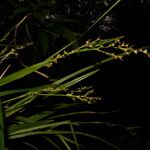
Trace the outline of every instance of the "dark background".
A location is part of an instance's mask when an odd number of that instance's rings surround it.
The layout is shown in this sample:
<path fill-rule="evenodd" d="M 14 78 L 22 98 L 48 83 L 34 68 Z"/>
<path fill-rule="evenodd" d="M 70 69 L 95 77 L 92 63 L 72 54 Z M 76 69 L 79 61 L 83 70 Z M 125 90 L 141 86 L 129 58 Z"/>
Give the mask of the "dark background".
<path fill-rule="evenodd" d="M 149 87 L 150 83 L 149 78 L 149 70 L 150 60 L 146 55 L 139 53 L 138 55 L 134 54 L 130 56 L 125 57 L 123 61 L 115 61 L 108 63 L 103 66 L 98 74 L 91 79 L 97 95 L 103 98 L 100 103 L 91 106 L 92 109 L 99 111 L 118 111 L 99 119 L 107 120 L 128 126 L 141 126 L 136 131 L 139 137 L 135 143 L 135 145 L 131 142 L 132 140 L 125 131 L 119 128 L 114 129 L 102 127 L 102 128 L 97 127 L 91 131 L 102 135 L 115 142 L 117 141 L 122 147 L 122 149 L 136 150 L 140 149 L 147 150 L 150 148 L 149 117 L 150 110 L 149 105 L 150 96 L 149 95 Z M 51 5 L 51 1 L 45 0 L 40 3 L 36 1 L 28 1 L 2 0 L 0 6 L 0 37 L 21 19 L 25 15 L 30 12 L 33 12 L 27 23 L 32 39 L 35 44 L 33 51 L 29 49 L 27 54 L 25 51 L 20 52 L 21 55 L 17 58 L 9 58 L 14 64 L 14 69 L 18 68 L 18 60 L 22 60 L 27 64 L 32 64 L 40 61 L 44 59 L 52 53 L 76 38 L 80 36 L 87 31 L 87 30 L 97 18 L 103 14 L 115 1 L 113 0 L 86 0 L 82 1 L 76 0 L 69 0 L 55 1 L 55 4 Z M 150 0 L 122 0 L 106 17 L 80 39 L 73 47 L 76 47 L 89 39 L 104 38 L 109 38 L 119 36 L 124 36 L 123 42 L 124 41 L 135 47 L 142 47 L 150 45 Z M 20 29 L 18 37 L 18 43 L 23 43 L 29 40 L 29 37 L 25 29 L 25 25 Z M 86 58 L 80 58 L 80 63 L 84 63 Z M 95 147 L 96 144 L 93 140 L 93 143 L 88 144 Z"/>

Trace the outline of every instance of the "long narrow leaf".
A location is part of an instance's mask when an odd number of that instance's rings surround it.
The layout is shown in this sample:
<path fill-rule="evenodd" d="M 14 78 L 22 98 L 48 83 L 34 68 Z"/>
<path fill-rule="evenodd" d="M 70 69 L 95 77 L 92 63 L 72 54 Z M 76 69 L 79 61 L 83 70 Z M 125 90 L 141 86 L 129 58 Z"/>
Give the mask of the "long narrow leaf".
<path fill-rule="evenodd" d="M 80 149 L 76 135 L 72 124 L 70 125 L 73 137 L 77 150 L 81 150 Z"/>
<path fill-rule="evenodd" d="M 113 8 L 121 2 L 121 0 L 117 0 L 107 11 L 104 12 L 106 13 L 102 13 L 104 14 L 100 16 L 88 29 L 82 36 L 83 36 L 90 31 L 91 31 L 91 28 L 92 30 L 94 26 L 95 28 L 95 25 L 99 23 L 112 9 L 113 11 Z"/>
<path fill-rule="evenodd" d="M 70 121 L 65 121 L 52 123 L 51 120 L 47 120 L 45 121 L 40 121 L 30 124 L 25 124 L 17 125 L 10 127 L 9 131 L 10 135 L 23 134 L 29 132 L 31 132 L 35 130 L 50 128 L 51 126 L 51 128 L 55 128 L 55 127 L 63 125 L 70 124 Z"/>
<path fill-rule="evenodd" d="M 59 86 L 60 87 L 58 88 L 63 90 L 68 88 L 78 83 L 92 75 L 98 72 L 100 70 L 98 69 L 93 71 L 92 71 L 79 77 L 72 80 Z"/>
<path fill-rule="evenodd" d="M 29 89 L 14 89 L 16 90 L 11 90 L 0 92 L 0 97 L 6 96 L 19 93 L 25 92 L 31 90 Z"/>
<path fill-rule="evenodd" d="M 28 142 L 23 142 L 23 143 L 34 150 L 39 150 L 36 146 Z"/>
<path fill-rule="evenodd" d="M 74 140 L 71 139 L 64 135 L 61 135 L 61 138 L 62 136 L 64 140 L 70 143 L 75 145 L 76 144 Z M 78 144 L 80 147 L 85 148 L 83 145 L 79 144 Z"/>
<path fill-rule="evenodd" d="M 39 69 L 47 63 L 44 61 L 40 63 L 38 63 L 36 64 L 31 66 L 18 71 L 7 76 L 1 79 L 0 80 L 0 86 L 2 86 L 11 82 L 19 79 L 35 71 Z"/>
<path fill-rule="evenodd" d="M 96 65 L 92 65 L 88 66 L 71 74 L 62 78 L 63 79 L 57 80 L 57 81 L 52 84 L 54 85 L 59 85 L 64 82 L 76 76 L 81 74 L 94 68 L 95 66 Z"/>
<path fill-rule="evenodd" d="M 43 136 L 43 138 L 47 141 L 58 150 L 62 150 L 61 149 L 57 143 L 58 142 L 55 142 L 50 138 L 46 136 Z"/>
<path fill-rule="evenodd" d="M 22 134 L 10 135 L 9 137 L 10 139 L 14 139 L 24 137 L 35 135 L 49 135 L 47 134 L 59 135 L 70 134 L 71 136 L 72 132 L 73 131 L 62 131 L 48 130 L 46 131 L 40 131 L 30 132 L 26 132 Z M 100 141 L 104 143 L 110 147 L 111 147 L 112 150 L 114 149 L 115 150 L 120 150 L 120 148 L 107 140 L 106 140 L 103 138 L 90 134 L 83 132 L 77 132 L 76 130 L 75 134 L 80 135 L 91 138 L 92 139 L 94 139 Z"/>
<path fill-rule="evenodd" d="M 55 132 L 51 130 L 48 130 L 44 131 L 36 131 L 26 132 L 24 133 L 11 135 L 11 132 L 9 135 L 9 139 L 15 139 L 22 138 L 30 136 L 39 135 L 49 135 L 64 134 L 72 134 L 72 132 L 70 131 L 57 131 Z"/>
<path fill-rule="evenodd" d="M 6 110 L 6 117 L 8 117 L 21 110 L 22 108 L 23 110 L 23 107 L 33 101 L 37 96 L 38 95 L 32 95 L 27 97 L 26 97 L 22 99 L 22 100 L 18 102 L 13 105 L 9 106 L 11 107 L 6 108 L 5 112 Z"/>
<path fill-rule="evenodd" d="M 51 84 L 39 86 L 39 87 L 32 88 L 20 89 L 11 90 L 0 92 L 0 97 L 5 96 L 6 96 L 19 93 L 25 92 L 33 90 L 37 90 L 36 91 L 39 89 L 56 86 L 59 85 L 64 82 L 71 79 L 72 78 L 79 75 L 83 73 L 91 70 L 96 67 L 95 65 L 92 65 L 88 66 L 73 73 L 62 78 Z M 10 77 L 11 79 L 14 75 L 12 76 L 10 75 L 0 80 L 0 86 L 1 84 L 1 80 L 3 83 L 3 79 L 6 80 L 7 80 L 6 78 L 10 79 L 8 78 Z M 24 70 L 24 71 L 22 69 L 22 73 L 27 70 Z M 4 81 L 6 85 L 8 82 L 7 83 Z M 17 75 L 17 71 L 15 74 Z"/>
<path fill-rule="evenodd" d="M 0 101 L 0 150 L 4 150 L 4 121 L 3 114 L 4 116 L 3 111 L 3 110 L 1 102 L 1 99 Z"/>
<path fill-rule="evenodd" d="M 68 141 L 64 141 L 66 140 L 60 135 L 58 135 L 58 136 L 63 143 L 66 147 L 68 150 L 71 150 L 71 148 L 67 142 Z"/>

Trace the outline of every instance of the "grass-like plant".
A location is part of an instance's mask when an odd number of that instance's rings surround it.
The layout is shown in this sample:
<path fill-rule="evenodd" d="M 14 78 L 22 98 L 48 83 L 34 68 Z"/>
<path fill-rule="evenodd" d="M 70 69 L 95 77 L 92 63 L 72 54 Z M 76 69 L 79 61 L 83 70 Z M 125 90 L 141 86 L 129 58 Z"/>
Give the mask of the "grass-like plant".
<path fill-rule="evenodd" d="M 38 146 L 33 141 L 35 140 L 29 142 L 27 137 L 33 137 L 38 139 L 39 136 L 48 143 L 55 149 L 62 149 L 62 146 L 67 149 L 70 150 L 74 147 L 78 150 L 83 147 L 78 140 L 78 136 L 83 136 L 93 138 L 98 140 L 104 143 L 109 146 L 113 149 L 119 149 L 116 145 L 100 137 L 98 137 L 89 133 L 78 130 L 78 126 L 82 125 L 95 124 L 104 124 L 108 126 L 112 126 L 112 123 L 100 122 L 86 122 L 74 119 L 70 119 L 83 114 L 96 114 L 92 111 L 73 111 L 66 111 L 79 104 L 77 103 L 71 103 L 57 102 L 57 99 L 61 100 L 62 99 L 78 101 L 91 104 L 92 103 L 100 100 L 101 98 L 93 96 L 93 90 L 91 87 L 87 87 L 87 85 L 82 85 L 82 87 L 76 87 L 75 85 L 84 80 L 90 77 L 99 71 L 102 64 L 118 59 L 121 61 L 126 56 L 131 54 L 140 52 L 148 55 L 148 52 L 144 49 L 135 49 L 126 44 L 120 42 L 121 37 L 116 38 L 106 39 L 105 40 L 99 39 L 92 41 L 88 41 L 83 45 L 75 49 L 71 49 L 71 45 L 75 42 L 69 44 L 53 54 L 43 61 L 30 66 L 24 66 L 24 68 L 17 71 L 6 76 L 5 75 L 11 66 L 9 63 L 3 70 L 0 75 L 0 89 L 1 87 L 0 96 L 0 150 L 4 150 L 5 145 L 4 139 L 6 138 L 11 141 L 16 141 L 21 139 L 22 143 L 28 146 L 33 149 L 38 149 Z M 53 69 L 54 65 L 59 63 L 60 61 L 72 56 L 73 55 L 79 55 L 82 53 L 88 53 L 89 55 L 93 52 L 101 56 L 99 61 L 81 68 L 63 77 L 56 78 L 50 82 L 34 87 L 25 88 L 13 89 L 6 90 L 6 86 L 10 84 L 13 85 L 13 84 L 23 80 L 25 76 L 29 76 L 36 72 L 37 73 L 43 76 L 47 76 L 41 71 L 38 69 L 44 68 Z M 4 62 L 8 60 L 11 56 L 19 54 L 18 50 L 24 49 L 29 46 L 32 46 L 33 43 L 28 43 L 21 45 L 17 45 L 16 38 L 18 29 L 23 22 L 27 19 L 28 15 L 27 15 L 15 26 L 0 40 L 0 44 L 2 49 L 0 52 L 0 65 L 2 66 Z M 12 41 L 6 44 L 5 42 L 8 37 L 13 33 L 14 31 L 14 37 Z M 111 9 L 110 9 L 91 26 L 89 30 L 103 17 L 108 13 Z M 49 106 L 45 105 L 46 100 Z M 119 2 L 118 0 L 112 8 Z M 31 111 L 32 106 L 35 110 Z M 4 127 L 5 129 L 8 132 L 4 132 Z M 36 107 L 36 106 L 38 106 L 38 112 Z"/>
<path fill-rule="evenodd" d="M 70 98 L 74 100 L 79 100 L 83 102 L 91 103 L 101 99 L 91 95 L 92 90 L 87 87 L 81 87 L 77 89 L 69 89 L 74 85 L 89 77 L 99 71 L 101 65 L 113 60 L 117 59 L 122 60 L 124 56 L 134 53 L 142 52 L 147 54 L 147 50 L 137 49 L 137 50 L 132 48 L 127 45 L 120 43 L 120 37 L 117 38 L 107 39 L 105 40 L 97 39 L 94 41 L 88 41 L 83 45 L 77 48 L 78 49 L 68 50 L 68 47 L 62 49 L 43 61 L 34 65 L 27 67 L 4 77 L 2 76 L 7 72 L 8 66 L 5 70 L 1 75 L 0 84 L 1 88 L 6 85 L 16 80 L 20 80 L 24 77 L 31 74 L 39 69 L 43 67 L 53 68 L 53 64 L 72 55 L 82 53 L 92 53 L 93 51 L 99 54 L 106 55 L 94 64 L 90 65 L 59 79 L 57 79 L 50 83 L 35 87 L 31 88 L 13 89 L 6 91 L 0 91 L 1 103 L 1 114 L 0 112 L 1 118 L 1 150 L 4 146 L 4 136 L 3 113 L 5 114 L 5 119 L 8 124 L 7 128 L 8 132 L 8 139 L 12 140 L 20 138 L 25 138 L 31 136 L 40 135 L 57 149 L 61 149 L 57 143 L 52 140 L 51 136 L 57 137 L 65 146 L 69 150 L 71 149 L 69 143 L 74 144 L 78 150 L 82 146 L 78 143 L 76 135 L 82 135 L 97 139 L 107 144 L 115 149 L 119 149 L 118 147 L 107 141 L 99 137 L 79 131 L 74 130 L 74 127 L 82 124 L 86 124 L 86 122 L 68 120 L 66 116 L 72 116 L 82 114 L 91 113 L 95 113 L 88 111 L 76 111 L 68 113 L 56 113 L 62 110 L 72 106 L 73 105 L 68 104 L 60 103 L 60 106 L 55 105 L 50 106 L 50 110 L 39 110 L 39 113 L 34 114 L 34 112 L 29 113 L 26 117 L 26 110 L 30 104 L 32 108 L 37 101 L 43 101 L 43 99 L 50 102 L 52 97 L 63 97 Z M 24 141 L 22 142 L 36 150 L 35 146 L 30 143 Z M 10 51 L 3 54 L 6 58 Z M 72 135 L 72 138 L 69 138 L 68 135 Z M 2 105 L 5 111 L 3 112 Z M 89 122 L 94 124 L 96 122 Z M 98 123 L 104 123 L 103 121 Z M 63 130 L 61 130 L 61 126 Z"/>

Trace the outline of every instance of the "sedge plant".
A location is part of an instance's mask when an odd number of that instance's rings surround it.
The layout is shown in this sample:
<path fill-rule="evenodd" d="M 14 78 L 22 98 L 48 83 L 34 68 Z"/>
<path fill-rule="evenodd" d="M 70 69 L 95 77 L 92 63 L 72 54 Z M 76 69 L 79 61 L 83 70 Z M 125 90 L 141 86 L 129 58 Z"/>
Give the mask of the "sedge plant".
<path fill-rule="evenodd" d="M 71 87 L 98 72 L 101 66 L 106 63 L 117 59 L 122 60 L 124 56 L 140 52 L 147 54 L 149 53 L 145 50 L 141 49 L 135 49 L 119 42 L 120 37 L 109 39 L 104 40 L 98 39 L 94 41 L 88 41 L 83 45 L 77 48 L 72 50 L 64 49 L 59 52 L 57 52 L 45 60 L 39 63 L 29 66 L 14 73 L 10 74 L 6 76 L 2 76 L 0 83 L 1 88 L 17 80 L 20 80 L 24 77 L 31 74 L 39 69 L 43 67 L 53 68 L 53 64 L 59 62 L 59 60 L 64 59 L 72 55 L 82 53 L 87 53 L 98 52 L 101 56 L 101 54 L 106 56 L 105 58 L 100 60 L 94 64 L 90 65 L 59 79 L 57 79 L 50 83 L 39 86 L 34 87 L 17 89 L 6 90 L 0 92 L 1 102 L 1 107 L 3 106 L 4 110 L 1 108 L 1 144 L 4 148 L 4 128 L 3 113 L 5 113 L 5 120 L 11 120 L 11 117 L 15 118 L 13 122 L 9 122 L 7 127 L 9 140 L 16 140 L 20 138 L 24 138 L 37 135 L 40 135 L 44 138 L 42 139 L 47 141 L 57 149 L 61 149 L 61 147 L 55 142 L 51 136 L 57 137 L 57 140 L 60 140 L 68 150 L 71 150 L 70 144 L 73 144 L 78 149 L 83 146 L 78 143 L 77 136 L 81 135 L 97 139 L 115 149 L 120 149 L 115 145 L 110 142 L 102 138 L 83 132 L 74 130 L 74 127 L 82 124 L 86 124 L 86 122 L 78 121 L 74 121 L 66 119 L 69 116 L 71 116 L 89 113 L 95 113 L 88 111 L 76 111 L 68 113 L 64 113 L 56 114 L 61 110 L 68 108 L 66 107 L 71 107 L 73 105 L 61 103 L 58 105 L 52 105 L 49 110 L 45 110 L 41 109 L 41 112 L 34 114 L 33 112 L 25 117 L 26 110 L 28 106 L 34 107 L 34 102 L 39 101 L 43 101 L 44 99 L 47 101 L 51 101 L 51 98 L 56 97 L 61 99 L 65 97 L 77 101 L 85 102 L 89 104 L 100 100 L 100 97 L 95 97 L 91 95 L 92 89 L 87 87 L 82 87 L 75 89 L 71 89 Z M 32 145 L 32 141 L 31 143 L 24 141 L 23 143 L 35 149 L 36 145 Z M 66 129 L 61 131 L 61 127 Z M 113 52 L 109 50 L 113 48 Z M 89 122 L 92 123 L 99 123 L 97 122 Z M 72 134 L 72 137 L 67 137 Z M 2 73 L 4 75 L 6 71 Z M 100 124 L 105 122 L 99 122 Z"/>
<path fill-rule="evenodd" d="M 13 73 L 6 75 L 12 64 L 8 64 L 3 70 L 0 75 L 0 89 L 1 87 L 0 96 L 0 149 L 4 150 L 6 146 L 4 140 L 6 138 L 11 141 L 17 141 L 21 140 L 22 145 L 26 145 L 32 149 L 38 150 L 39 145 L 34 143 L 34 140 L 29 141 L 28 137 L 37 139 L 40 137 L 42 140 L 47 142 L 49 146 L 59 150 L 63 148 L 69 150 L 73 148 L 79 150 L 83 148 L 78 139 L 79 136 L 88 137 L 95 139 L 105 144 L 113 149 L 119 150 L 119 147 L 104 138 L 85 132 L 78 130 L 77 127 L 81 125 L 93 124 L 104 124 L 108 126 L 114 126 L 114 124 L 103 122 L 87 122 L 71 119 L 71 117 L 78 116 L 82 114 L 94 114 L 97 112 L 89 111 L 71 111 L 67 112 L 64 110 L 71 109 L 75 106 L 78 106 L 78 102 L 91 104 L 102 99 L 93 95 L 93 90 L 91 86 L 83 85 L 80 87 L 76 87 L 75 85 L 97 73 L 100 70 L 101 66 L 108 62 L 117 60 L 118 58 L 121 62 L 124 57 L 133 53 L 139 53 L 137 52 L 148 54 L 147 49 L 135 49 L 127 44 L 121 43 L 120 40 L 123 37 L 115 37 L 117 38 L 105 39 L 97 39 L 92 41 L 88 41 L 84 44 L 74 49 L 70 47 L 76 40 L 54 53 L 46 59 L 30 66 L 22 65 L 25 67 Z M 95 53 L 106 57 L 100 57 L 99 61 L 97 61 L 90 65 L 88 65 L 62 77 L 57 78 L 48 83 L 32 87 L 32 86 L 25 88 L 10 89 L 6 90 L 8 85 L 12 85 L 20 81 L 21 82 L 26 76 L 30 77 L 34 73 L 46 76 L 40 69 L 44 68 L 53 69 L 54 65 L 65 59 L 74 55 L 79 55 L 83 53 Z M 2 49 L 0 52 L 0 65 L 2 66 L 10 57 L 19 55 L 19 51 L 33 45 L 35 43 L 29 42 L 22 45 L 17 45 L 16 37 L 20 26 L 31 14 L 28 14 L 16 25 L 0 40 L 0 44 Z M 99 22 L 119 1 L 118 1 L 88 29 L 91 30 L 95 24 Z M 58 102 L 54 99 L 62 99 L 73 100 L 76 101 L 72 103 Z M 5 40 L 14 32 L 13 40 L 6 44 Z M 28 112 L 31 108 L 35 108 L 38 105 L 38 112 L 35 110 Z M 49 106 L 45 105 L 45 101 L 47 101 Z M 56 101 L 54 103 L 50 101 Z"/>

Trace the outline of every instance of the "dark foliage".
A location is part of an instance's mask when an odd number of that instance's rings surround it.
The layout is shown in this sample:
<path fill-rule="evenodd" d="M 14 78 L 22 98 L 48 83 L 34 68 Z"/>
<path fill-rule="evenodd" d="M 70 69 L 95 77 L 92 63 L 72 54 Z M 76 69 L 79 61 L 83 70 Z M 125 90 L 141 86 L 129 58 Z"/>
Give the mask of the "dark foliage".
<path fill-rule="evenodd" d="M 99 16 L 100 16 L 112 5 L 115 0 L 69 0 L 58 0 L 54 1 L 50 0 L 1 0 L 0 5 L 0 35 L 1 37 L 23 17 L 29 13 L 31 14 L 24 25 L 19 30 L 17 37 L 17 44 L 23 44 L 27 42 L 34 42 L 34 47 L 19 51 L 20 55 L 9 60 L 13 65 L 14 67 L 13 71 L 20 69 L 20 61 L 21 61 L 28 65 L 41 61 L 54 52 L 55 52 L 68 43 L 76 39 L 86 31 Z M 86 109 L 90 107 L 90 109 L 100 111 L 118 111 L 109 115 L 105 115 L 99 119 L 106 121 L 110 121 L 129 126 L 140 126 L 140 128 L 136 129 L 136 133 L 138 133 L 138 137 L 135 142 L 124 129 L 119 127 L 114 129 L 114 128 L 100 127 L 98 126 L 93 129 L 92 127 L 88 126 L 94 133 L 100 134 L 118 144 L 122 147 L 122 150 L 135 150 L 141 149 L 147 150 L 150 142 L 149 131 L 149 107 L 148 103 L 150 98 L 148 89 L 149 81 L 149 69 L 150 61 L 146 55 L 140 54 L 124 58 L 124 61 L 115 61 L 104 65 L 99 73 L 91 81 L 95 87 L 98 96 L 103 98 L 102 102 L 91 106 L 87 106 Z M 89 32 L 71 47 L 75 48 L 82 43 L 89 39 L 102 38 L 106 38 L 125 35 L 124 41 L 128 42 L 136 47 L 142 47 L 150 44 L 150 31 L 149 27 L 150 25 L 149 21 L 150 15 L 150 1 L 134 0 L 123 0 L 120 4 Z M 74 67 L 70 71 L 74 70 L 78 65 L 92 62 L 92 60 L 82 60 L 82 56 L 77 57 L 77 62 L 73 63 L 71 58 L 62 63 L 62 65 L 55 67 L 66 69 L 72 63 Z M 33 84 L 36 85 L 37 81 L 36 77 L 33 74 Z M 95 147 L 95 145 L 102 146 L 94 142 L 88 146 Z M 26 85 L 31 81 L 27 78 L 23 84 Z M 38 78 L 38 81 L 43 83 L 48 81 Z M 51 74 L 48 70 L 44 70 L 46 73 Z M 58 75 L 63 76 L 64 71 Z M 94 54 L 93 60 L 97 59 Z M 18 83 L 16 87 L 20 86 Z M 4 62 L 7 64 L 10 62 Z M 83 143 L 87 143 L 84 140 Z"/>

